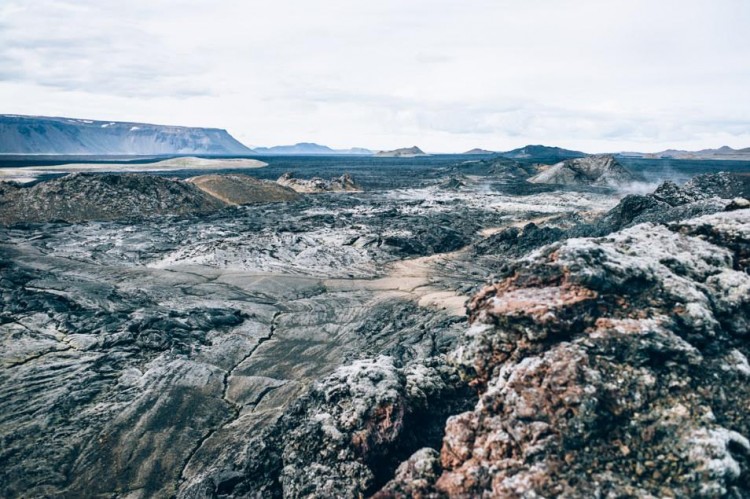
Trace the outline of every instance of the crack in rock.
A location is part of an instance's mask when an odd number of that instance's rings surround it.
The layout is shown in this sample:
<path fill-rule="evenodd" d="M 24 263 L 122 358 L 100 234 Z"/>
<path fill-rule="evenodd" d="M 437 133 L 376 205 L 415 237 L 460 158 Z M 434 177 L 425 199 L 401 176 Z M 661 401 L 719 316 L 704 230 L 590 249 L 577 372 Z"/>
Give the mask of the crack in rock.
<path fill-rule="evenodd" d="M 242 406 L 228 398 L 229 379 L 237 368 L 253 355 L 261 345 L 272 338 L 276 329 L 276 321 L 282 313 L 277 310 L 273 316 L 270 325 L 268 335 L 259 338 L 258 343 L 239 361 L 235 365 L 225 372 L 221 397 L 224 402 L 231 408 L 232 413 L 228 419 L 223 423 L 214 428 L 210 429 L 197 443 L 194 449 L 190 452 L 185 461 L 180 473 L 180 483 L 184 482 L 185 478 L 185 472 L 191 461 L 197 452 L 201 449 L 205 442 L 211 438 L 214 434 L 233 422 L 238 419 L 241 413 Z M 261 392 L 252 405 L 256 407 L 268 393 L 282 385 L 277 386 L 267 387 Z"/>

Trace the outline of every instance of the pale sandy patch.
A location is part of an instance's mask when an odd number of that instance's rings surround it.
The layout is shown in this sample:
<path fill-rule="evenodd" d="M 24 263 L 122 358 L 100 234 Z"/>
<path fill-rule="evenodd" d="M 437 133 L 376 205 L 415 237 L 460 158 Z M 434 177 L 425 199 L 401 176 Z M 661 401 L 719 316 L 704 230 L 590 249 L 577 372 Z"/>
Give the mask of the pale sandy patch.
<path fill-rule="evenodd" d="M 232 159 L 224 159 L 189 157 L 181 157 L 145 164 L 123 163 L 102 164 L 98 163 L 75 163 L 60 165 L 11 168 L 0 168 L 0 181 L 13 181 L 21 183 L 26 183 L 36 180 L 39 176 L 48 174 L 91 173 L 121 173 L 160 172 L 198 170 L 252 169 L 266 167 L 267 163 L 258 160 L 246 158 Z"/>

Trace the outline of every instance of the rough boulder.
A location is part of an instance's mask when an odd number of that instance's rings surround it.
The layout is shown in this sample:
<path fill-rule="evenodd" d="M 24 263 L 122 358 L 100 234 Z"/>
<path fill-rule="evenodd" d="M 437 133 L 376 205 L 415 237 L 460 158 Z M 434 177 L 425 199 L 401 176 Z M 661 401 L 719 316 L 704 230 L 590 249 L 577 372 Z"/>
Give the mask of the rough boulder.
<path fill-rule="evenodd" d="M 353 180 L 351 176 L 347 173 L 338 178 L 327 180 L 318 177 L 314 177 L 310 179 L 301 179 L 295 178 L 291 172 L 287 172 L 277 179 L 278 184 L 292 189 L 297 192 L 304 193 L 343 192 L 351 192 L 360 191 L 361 189 Z"/>
<path fill-rule="evenodd" d="M 586 157 L 566 160 L 553 165 L 540 173 L 528 179 L 529 182 L 534 183 L 568 185 L 586 185 L 608 187 L 615 187 L 643 180 L 639 176 L 631 172 L 621 164 L 611 155 L 595 155 Z"/>
<path fill-rule="evenodd" d="M 439 459 L 432 451 L 420 451 L 403 464 L 392 481 L 381 492 L 379 497 L 540 497 L 746 497 L 750 492 L 750 426 L 744 409 L 750 401 L 747 336 L 750 332 L 750 277 L 747 272 L 750 237 L 750 209 L 704 216 L 667 226 L 643 224 L 600 239 L 574 239 L 544 247 L 521 262 L 512 277 L 485 288 L 469 304 L 472 326 L 451 358 L 481 397 L 473 409 L 448 419 Z"/>

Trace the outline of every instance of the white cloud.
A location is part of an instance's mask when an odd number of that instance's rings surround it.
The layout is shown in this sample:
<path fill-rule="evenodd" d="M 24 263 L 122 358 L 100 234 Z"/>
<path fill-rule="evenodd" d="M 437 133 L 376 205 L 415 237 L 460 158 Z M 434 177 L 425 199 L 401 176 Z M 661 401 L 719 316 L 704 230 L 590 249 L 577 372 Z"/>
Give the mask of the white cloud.
<path fill-rule="evenodd" d="M 746 57 L 750 39 L 750 2 L 743 0 L 596 1 L 592 0 L 353 1 L 221 1 L 5 0 L 0 7 L 0 100 L 3 112 L 224 127 L 248 144 L 262 145 L 311 140 L 335 146 L 395 147 L 416 144 L 433 151 L 462 150 L 477 146 L 502 150 L 529 143 L 547 143 L 592 151 L 750 145 L 750 58 Z"/>

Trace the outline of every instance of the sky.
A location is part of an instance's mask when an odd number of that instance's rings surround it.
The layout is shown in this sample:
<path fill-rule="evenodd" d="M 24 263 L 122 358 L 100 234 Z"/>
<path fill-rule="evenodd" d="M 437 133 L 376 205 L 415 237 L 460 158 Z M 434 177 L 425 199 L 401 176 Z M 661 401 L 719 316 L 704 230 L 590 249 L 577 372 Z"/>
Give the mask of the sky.
<path fill-rule="evenodd" d="M 387 149 L 417 145 L 430 152 L 459 152 L 476 147 L 504 151 L 527 144 L 548 144 L 591 152 L 656 151 L 668 148 L 750 147 L 750 1 L 746 0 L 294 0 L 127 0 L 0 0 L 0 113 L 40 115 L 224 128 L 249 147 L 312 141 L 330 146 Z"/>

